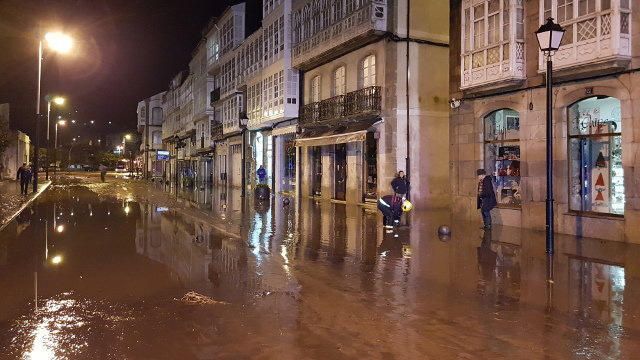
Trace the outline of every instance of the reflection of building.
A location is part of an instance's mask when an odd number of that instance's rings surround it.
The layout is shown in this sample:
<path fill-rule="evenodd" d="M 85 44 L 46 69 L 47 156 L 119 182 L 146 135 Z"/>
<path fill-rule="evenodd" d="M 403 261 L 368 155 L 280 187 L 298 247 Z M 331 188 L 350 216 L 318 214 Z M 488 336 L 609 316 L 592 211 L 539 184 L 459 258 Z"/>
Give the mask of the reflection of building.
<path fill-rule="evenodd" d="M 630 89 L 639 82 L 635 71 L 640 63 L 631 53 L 638 45 L 631 27 L 640 13 L 631 10 L 631 1 L 612 1 L 596 0 L 571 4 L 561 0 L 533 1 L 456 0 L 451 2 L 451 35 L 453 41 L 451 61 L 451 98 L 462 99 L 460 106 L 451 110 L 451 187 L 454 212 L 466 220 L 475 218 L 477 183 L 475 169 L 483 167 L 494 177 L 500 207 L 494 212 L 495 223 L 542 230 L 545 224 L 546 170 L 545 125 L 546 103 L 543 76 L 545 65 L 534 33 L 547 17 L 554 17 L 566 30 L 560 50 L 554 55 L 554 77 L 557 84 L 554 89 L 554 157 L 556 230 L 563 233 L 618 240 L 635 241 L 640 238 L 640 228 L 636 225 L 640 218 L 639 185 L 634 181 L 640 161 L 635 154 L 638 140 L 632 136 L 636 126 L 633 119 L 639 107 Z"/>
<path fill-rule="evenodd" d="M 139 102 L 137 110 L 138 118 L 138 131 L 141 135 L 140 156 L 143 170 L 145 178 L 161 178 L 164 174 L 164 165 L 163 161 L 157 159 L 157 150 L 163 150 L 162 137 L 163 110 L 162 105 L 164 92 L 163 92 Z"/>

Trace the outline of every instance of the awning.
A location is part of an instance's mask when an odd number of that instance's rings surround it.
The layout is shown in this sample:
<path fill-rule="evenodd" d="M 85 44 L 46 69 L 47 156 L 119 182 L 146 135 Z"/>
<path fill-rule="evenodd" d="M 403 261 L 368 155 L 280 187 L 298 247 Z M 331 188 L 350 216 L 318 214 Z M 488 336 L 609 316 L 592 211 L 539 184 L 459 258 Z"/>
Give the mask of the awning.
<path fill-rule="evenodd" d="M 372 126 L 380 119 L 376 118 L 365 121 L 360 121 L 350 124 L 337 126 L 327 129 L 320 129 L 316 130 L 306 129 L 301 137 L 295 140 L 295 146 L 318 146 L 333 145 L 345 143 L 365 141 L 367 133 L 372 130 Z"/>
<path fill-rule="evenodd" d="M 273 129 L 271 133 L 272 136 L 278 136 L 290 134 L 295 134 L 297 130 L 297 125 L 293 124 L 295 125 L 290 125 Z"/>

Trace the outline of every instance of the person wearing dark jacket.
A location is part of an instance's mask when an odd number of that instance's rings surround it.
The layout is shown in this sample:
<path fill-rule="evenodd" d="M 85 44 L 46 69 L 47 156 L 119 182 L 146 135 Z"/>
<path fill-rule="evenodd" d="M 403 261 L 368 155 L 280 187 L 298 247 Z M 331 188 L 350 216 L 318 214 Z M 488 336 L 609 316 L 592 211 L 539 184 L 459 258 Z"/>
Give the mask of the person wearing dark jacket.
<path fill-rule="evenodd" d="M 391 186 L 395 194 L 397 194 L 405 196 L 407 195 L 410 189 L 410 184 L 403 171 L 398 171 L 398 172 L 396 176 L 393 180 L 392 179 Z"/>
<path fill-rule="evenodd" d="M 26 163 L 22 163 L 24 164 L 18 169 L 16 179 L 20 181 L 21 191 L 22 194 L 26 195 L 28 192 L 29 185 L 31 181 L 32 176 L 32 172 L 30 168 L 31 167 L 28 167 Z"/>
<path fill-rule="evenodd" d="M 485 169 L 477 169 L 478 181 L 478 185 L 477 208 L 481 210 L 484 227 L 484 229 L 491 229 L 491 216 L 490 211 L 497 206 L 497 202 L 491 176 L 486 174 Z"/>
<path fill-rule="evenodd" d="M 394 224 L 400 220 L 402 213 L 402 198 L 396 195 L 386 195 L 378 200 L 378 209 L 382 212 L 383 216 L 383 224 L 385 228 L 390 228 L 394 226 Z"/>

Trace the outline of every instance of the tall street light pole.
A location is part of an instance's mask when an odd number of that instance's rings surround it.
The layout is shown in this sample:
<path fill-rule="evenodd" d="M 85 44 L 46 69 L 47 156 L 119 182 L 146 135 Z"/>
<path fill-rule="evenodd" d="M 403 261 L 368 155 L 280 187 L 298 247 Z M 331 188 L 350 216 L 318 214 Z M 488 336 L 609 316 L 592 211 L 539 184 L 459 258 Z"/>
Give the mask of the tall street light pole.
<path fill-rule="evenodd" d="M 60 53 L 67 53 L 71 48 L 73 43 L 71 38 L 67 35 L 59 32 L 50 32 L 45 34 L 44 38 L 39 38 L 38 55 L 38 65 L 36 111 L 36 141 L 34 154 L 35 154 L 33 163 L 34 165 L 34 172 L 33 191 L 36 192 L 38 187 L 39 156 L 40 142 L 40 130 L 41 114 L 40 110 L 41 98 L 41 89 L 42 65 L 44 41 L 46 41 L 48 46 L 50 49 Z"/>
<path fill-rule="evenodd" d="M 50 156 L 49 154 L 51 149 L 50 144 L 50 122 L 51 108 L 52 102 L 57 105 L 62 106 L 65 102 L 65 98 L 57 96 L 55 97 L 48 95 L 44 98 L 47 100 L 47 133 L 46 137 L 47 143 L 46 166 L 45 165 L 46 180 L 49 180 L 49 174 Z M 56 124 L 56 133 L 57 131 L 57 122 Z"/>
<path fill-rule="evenodd" d="M 544 54 L 546 61 L 546 174 L 547 178 L 546 187 L 546 252 L 551 256 L 554 252 L 554 209 L 553 186 L 553 122 L 552 73 L 553 69 L 552 56 L 560 47 L 565 30 L 558 24 L 553 21 L 553 18 L 548 18 L 546 23 L 541 26 L 536 32 L 536 34 L 540 49 Z"/>
<path fill-rule="evenodd" d="M 66 120 L 58 120 L 55 125 L 54 146 L 54 162 L 55 164 L 54 169 L 54 173 L 57 174 L 58 162 L 57 160 L 58 156 L 57 148 L 58 140 L 58 125 L 62 126 L 66 125 Z"/>

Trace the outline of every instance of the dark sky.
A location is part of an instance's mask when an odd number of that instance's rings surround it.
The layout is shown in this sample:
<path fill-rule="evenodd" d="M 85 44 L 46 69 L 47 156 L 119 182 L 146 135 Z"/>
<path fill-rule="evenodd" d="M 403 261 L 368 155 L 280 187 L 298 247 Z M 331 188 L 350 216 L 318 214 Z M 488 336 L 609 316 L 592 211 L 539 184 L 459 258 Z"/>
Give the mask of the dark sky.
<path fill-rule="evenodd" d="M 200 32 L 210 18 L 218 15 L 230 4 L 239 2 L 232 0 L 56 0 L 0 0 L 0 103 L 11 103 L 11 126 L 33 135 L 34 126 L 37 68 L 37 25 L 42 24 L 42 30 L 57 28 L 73 34 L 75 41 L 74 51 L 68 55 L 59 55 L 45 52 L 45 62 L 43 72 L 43 93 L 61 93 L 67 95 L 79 121 L 95 120 L 98 132 L 115 132 L 136 128 L 136 102 L 166 89 L 172 76 L 187 66 L 192 53 L 200 38 Z M 114 122 L 111 128 L 106 125 L 108 121 Z"/>

